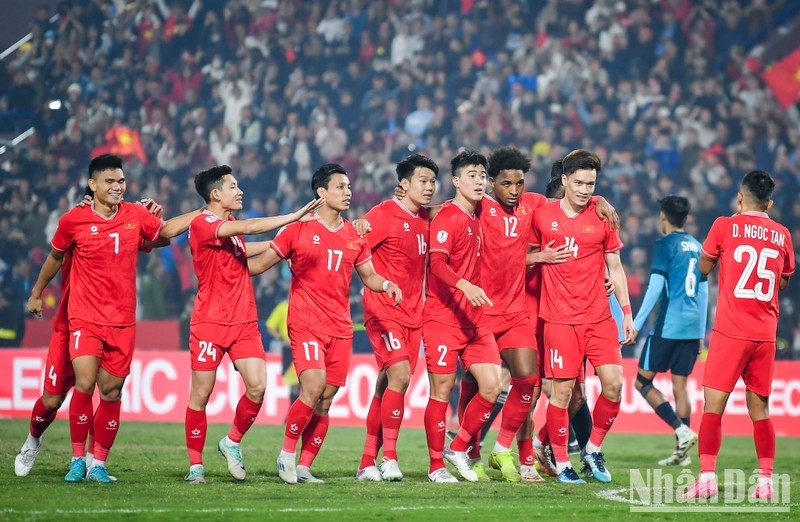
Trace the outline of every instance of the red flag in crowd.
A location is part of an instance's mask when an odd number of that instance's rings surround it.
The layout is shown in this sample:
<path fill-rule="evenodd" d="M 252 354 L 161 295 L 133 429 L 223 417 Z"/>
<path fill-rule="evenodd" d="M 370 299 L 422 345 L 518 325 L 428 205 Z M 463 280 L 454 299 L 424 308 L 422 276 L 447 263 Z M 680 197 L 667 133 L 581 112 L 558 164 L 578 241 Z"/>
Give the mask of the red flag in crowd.
<path fill-rule="evenodd" d="M 785 58 L 775 64 L 769 69 L 763 73 L 762 77 L 772 90 L 779 104 L 785 109 L 800 101 L 800 47 Z"/>
<path fill-rule="evenodd" d="M 142 146 L 139 132 L 124 126 L 119 125 L 115 125 L 108 130 L 105 135 L 106 142 L 102 145 L 97 147 L 91 151 L 91 156 L 95 157 L 102 154 L 115 154 L 125 159 L 129 159 L 133 157 L 137 157 L 142 164 L 147 163 L 147 158 Z"/>

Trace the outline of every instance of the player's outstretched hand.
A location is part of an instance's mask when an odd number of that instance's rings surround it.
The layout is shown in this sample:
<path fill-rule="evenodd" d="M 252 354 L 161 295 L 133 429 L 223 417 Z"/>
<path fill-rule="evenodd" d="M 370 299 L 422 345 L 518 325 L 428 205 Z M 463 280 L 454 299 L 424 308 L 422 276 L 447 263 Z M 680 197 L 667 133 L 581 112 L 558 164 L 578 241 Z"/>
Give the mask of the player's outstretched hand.
<path fill-rule="evenodd" d="M 161 218 L 163 213 L 163 207 L 150 198 L 143 198 L 138 202 L 142 205 L 152 214 L 157 218 Z"/>
<path fill-rule="evenodd" d="M 631 344 L 635 344 L 637 340 L 639 332 L 640 331 L 634 330 L 633 333 L 631 340 Z"/>
<path fill-rule="evenodd" d="M 462 291 L 469 302 L 474 306 L 480 306 L 484 305 L 493 306 L 493 304 L 482 288 L 472 284 L 462 278 L 457 285 L 457 288 Z"/>
<path fill-rule="evenodd" d="M 292 214 L 293 218 L 297 221 L 306 222 L 310 221 L 314 219 L 312 213 L 319 209 L 325 202 L 325 198 L 319 198 L 313 200 L 308 203 L 303 207 Z"/>
<path fill-rule="evenodd" d="M 547 243 L 541 253 L 544 256 L 543 263 L 552 264 L 556 264 L 565 263 L 569 258 L 571 254 L 568 250 L 567 244 L 554 248 L 555 240 L 552 240 Z"/>
<path fill-rule="evenodd" d="M 27 305 L 27 309 L 29 313 L 37 317 L 42 317 L 42 296 L 36 297 L 31 295 L 28 300 Z"/>
<path fill-rule="evenodd" d="M 352 223 L 356 231 L 360 237 L 364 237 L 368 233 L 372 231 L 371 224 L 366 219 L 360 218 L 353 221 Z"/>
<path fill-rule="evenodd" d="M 386 293 L 389 297 L 393 299 L 395 307 L 401 303 L 402 299 L 402 292 L 398 286 L 394 282 L 389 281 L 386 287 Z"/>
<path fill-rule="evenodd" d="M 89 195 L 84 195 L 84 197 L 81 201 L 76 204 L 76 207 L 83 207 L 87 205 L 91 205 L 93 201 L 92 197 L 88 196 Z"/>
<path fill-rule="evenodd" d="M 607 274 L 605 276 L 604 286 L 607 293 L 607 297 L 609 297 L 615 293 L 615 286 L 612 278 Z"/>

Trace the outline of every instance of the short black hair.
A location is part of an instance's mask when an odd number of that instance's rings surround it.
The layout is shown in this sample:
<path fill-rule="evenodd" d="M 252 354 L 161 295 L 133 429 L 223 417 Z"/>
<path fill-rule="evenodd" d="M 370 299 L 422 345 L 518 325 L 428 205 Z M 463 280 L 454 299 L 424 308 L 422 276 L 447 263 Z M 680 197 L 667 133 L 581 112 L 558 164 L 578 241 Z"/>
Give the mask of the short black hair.
<path fill-rule="evenodd" d="M 315 199 L 317 196 L 317 189 L 321 187 L 327 189 L 328 184 L 333 174 L 341 174 L 348 175 L 344 167 L 338 164 L 331 163 L 327 163 L 316 170 L 312 176 L 311 184 Z"/>
<path fill-rule="evenodd" d="M 496 149 L 491 153 L 488 159 L 489 166 L 486 172 L 490 178 L 495 179 L 502 170 L 521 170 L 523 174 L 529 170 L 531 166 L 531 161 L 524 153 L 517 148 L 512 146 L 505 146 Z"/>
<path fill-rule="evenodd" d="M 196 175 L 194 181 L 196 190 L 206 203 L 211 202 L 211 193 L 214 188 L 219 189 L 222 184 L 222 179 L 227 175 L 232 173 L 232 168 L 226 164 L 219 166 L 215 166 L 209 169 L 202 171 Z"/>
<path fill-rule="evenodd" d="M 761 170 L 754 170 L 747 173 L 744 177 L 741 183 L 741 188 L 749 194 L 759 204 L 766 209 L 773 194 L 775 186 L 774 180 L 769 173 Z"/>
<path fill-rule="evenodd" d="M 661 210 L 664 214 L 668 222 L 674 226 L 680 228 L 684 226 L 691 208 L 689 200 L 685 197 L 674 195 L 669 195 L 659 200 Z"/>
<path fill-rule="evenodd" d="M 552 178 L 548 181 L 545 191 L 545 196 L 549 199 L 562 199 L 564 195 L 564 187 L 561 178 L 560 173 L 558 177 Z"/>
<path fill-rule="evenodd" d="M 111 154 L 103 154 L 93 158 L 89 163 L 88 172 L 90 178 L 96 178 L 96 174 L 107 170 L 122 169 L 123 162 L 119 156 Z"/>
<path fill-rule="evenodd" d="M 451 172 L 454 177 L 459 176 L 459 169 L 465 166 L 472 165 L 483 165 L 488 171 L 489 165 L 487 158 L 479 152 L 473 149 L 465 149 L 454 157 L 450 162 L 451 168 Z"/>
<path fill-rule="evenodd" d="M 578 149 L 569 153 L 561 160 L 562 170 L 562 174 L 569 176 L 578 170 L 591 170 L 593 169 L 599 174 L 602 168 L 601 161 L 598 156 L 586 150 Z"/>
<path fill-rule="evenodd" d="M 398 181 L 405 179 L 411 179 L 415 170 L 418 168 L 428 168 L 433 172 L 435 177 L 438 175 L 439 169 L 437 164 L 431 159 L 423 155 L 415 153 L 408 156 L 396 165 L 396 172 L 398 177 Z"/>

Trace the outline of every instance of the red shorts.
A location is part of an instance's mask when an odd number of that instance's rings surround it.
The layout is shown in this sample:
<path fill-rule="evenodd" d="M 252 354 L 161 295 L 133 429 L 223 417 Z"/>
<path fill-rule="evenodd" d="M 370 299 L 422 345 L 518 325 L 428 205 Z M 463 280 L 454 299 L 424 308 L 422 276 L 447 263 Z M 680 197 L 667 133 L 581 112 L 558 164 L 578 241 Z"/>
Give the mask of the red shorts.
<path fill-rule="evenodd" d="M 94 356 L 100 359 L 100 367 L 112 375 L 123 378 L 128 376 L 134 349 L 136 325 L 118 327 L 114 326 L 94 325 L 79 319 L 71 319 L 69 323 L 69 350 L 71 360 L 84 356 Z"/>
<path fill-rule="evenodd" d="M 53 395 L 64 395 L 74 386 L 75 380 L 74 372 L 70 358 L 69 347 L 69 328 L 67 324 L 63 324 L 56 320 L 53 326 L 53 331 L 50 339 L 46 361 L 45 371 L 44 390 Z"/>
<path fill-rule="evenodd" d="M 732 392 L 740 376 L 742 377 L 747 389 L 761 396 L 770 396 L 776 350 L 776 341 L 750 341 L 732 338 L 715 330 L 711 334 L 703 381 L 703 386 L 727 392 Z"/>
<path fill-rule="evenodd" d="M 412 328 L 402 325 L 396 321 L 371 318 L 365 324 L 366 333 L 374 352 L 378 368 L 383 370 L 396 363 L 403 360 L 408 360 L 411 367 L 411 373 L 414 373 L 419 355 L 419 348 L 421 343 L 422 327 Z"/>
<path fill-rule="evenodd" d="M 501 351 L 512 348 L 533 348 L 535 345 L 535 329 L 531 322 L 527 311 L 508 316 L 488 316 L 492 321 L 491 327 L 499 350 Z"/>
<path fill-rule="evenodd" d="M 622 364 L 621 352 L 616 322 L 610 317 L 600 322 L 591 324 L 573 325 L 546 323 L 544 329 L 545 360 L 546 376 L 550 378 L 566 379 L 579 378 L 583 372 L 584 360 L 588 359 L 595 368 L 607 364 Z"/>
<path fill-rule="evenodd" d="M 501 361 L 495 339 L 488 326 L 464 329 L 452 327 L 433 321 L 428 321 L 423 324 L 422 332 L 425 349 L 426 364 L 429 373 L 442 374 L 456 373 L 458 357 L 460 357 L 464 370 L 468 371 L 472 364 L 484 363 L 501 365 Z"/>
<path fill-rule="evenodd" d="M 226 352 L 232 361 L 247 358 L 254 358 L 265 359 L 264 349 L 257 321 L 233 325 L 224 325 L 213 323 L 199 323 L 190 326 L 190 338 L 191 366 L 192 370 L 205 371 L 216 371 Z"/>
<path fill-rule="evenodd" d="M 306 370 L 313 369 L 320 369 L 326 371 L 326 382 L 331 385 L 341 387 L 345 385 L 351 358 L 353 338 L 338 338 L 314 332 L 304 328 L 293 328 L 290 324 L 288 328 L 294 365 L 298 377 Z"/>

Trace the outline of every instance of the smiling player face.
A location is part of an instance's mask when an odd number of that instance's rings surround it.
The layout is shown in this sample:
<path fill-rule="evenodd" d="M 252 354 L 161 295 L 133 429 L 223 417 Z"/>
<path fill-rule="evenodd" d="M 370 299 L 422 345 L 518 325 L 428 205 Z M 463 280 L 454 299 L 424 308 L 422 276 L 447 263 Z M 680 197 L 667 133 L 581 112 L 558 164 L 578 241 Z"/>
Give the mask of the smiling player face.
<path fill-rule="evenodd" d="M 433 195 L 435 191 L 435 185 L 436 177 L 432 170 L 426 167 L 417 167 L 410 179 L 403 179 L 400 183 L 406 192 L 406 196 L 415 206 L 419 207 L 430 204 Z"/>
<path fill-rule="evenodd" d="M 89 185 L 94 194 L 95 202 L 110 207 L 118 205 L 123 199 L 126 189 L 126 183 L 122 169 L 107 169 L 96 173 L 95 177 L 89 178 Z"/>
<path fill-rule="evenodd" d="M 595 169 L 579 169 L 571 174 L 562 176 L 562 180 L 565 190 L 564 198 L 575 211 L 579 211 L 587 206 L 594 192 L 596 185 L 597 173 Z"/>
<path fill-rule="evenodd" d="M 215 189 L 221 205 L 225 210 L 234 211 L 242 209 L 243 203 L 243 192 L 239 187 L 236 178 L 230 174 L 226 174 L 222 179 L 220 188 Z"/>

